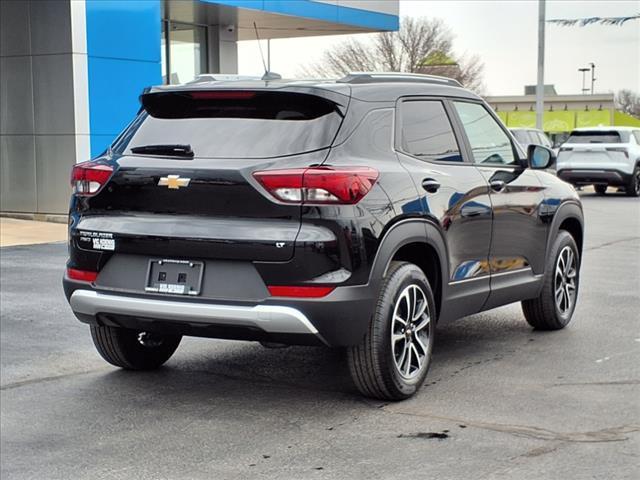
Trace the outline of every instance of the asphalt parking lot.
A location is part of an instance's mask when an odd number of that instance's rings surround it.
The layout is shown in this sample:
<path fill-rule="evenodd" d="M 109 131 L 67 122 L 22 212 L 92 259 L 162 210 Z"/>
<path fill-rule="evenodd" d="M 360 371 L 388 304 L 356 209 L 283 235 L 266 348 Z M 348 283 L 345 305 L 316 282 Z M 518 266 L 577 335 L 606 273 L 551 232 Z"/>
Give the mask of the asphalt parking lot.
<path fill-rule="evenodd" d="M 400 403 L 384 403 L 360 398 L 350 381 L 343 352 L 315 348 L 264 349 L 258 344 L 187 338 L 165 368 L 153 373 L 122 372 L 105 364 L 94 351 L 87 326 L 76 321 L 63 298 L 60 279 L 66 255 L 64 243 L 11 247 L 1 249 L 1 479 L 137 479 L 334 478 L 613 479 L 640 479 L 640 201 L 619 195 L 598 196 L 583 194 L 587 227 L 579 302 L 572 324 L 565 330 L 551 333 L 533 331 L 526 323 L 517 304 L 438 327 L 433 366 L 426 385 L 416 397 Z"/>

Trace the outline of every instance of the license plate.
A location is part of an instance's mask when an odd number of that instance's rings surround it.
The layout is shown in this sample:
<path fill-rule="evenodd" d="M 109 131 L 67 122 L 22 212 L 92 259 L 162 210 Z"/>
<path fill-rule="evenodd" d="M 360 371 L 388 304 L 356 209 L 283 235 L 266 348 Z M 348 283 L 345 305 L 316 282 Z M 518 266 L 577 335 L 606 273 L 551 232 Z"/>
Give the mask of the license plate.
<path fill-rule="evenodd" d="M 203 262 L 183 260 L 161 259 L 151 259 L 149 263 L 147 275 L 147 283 L 145 287 L 145 291 L 158 293 L 182 295 L 200 295 L 204 266 Z"/>

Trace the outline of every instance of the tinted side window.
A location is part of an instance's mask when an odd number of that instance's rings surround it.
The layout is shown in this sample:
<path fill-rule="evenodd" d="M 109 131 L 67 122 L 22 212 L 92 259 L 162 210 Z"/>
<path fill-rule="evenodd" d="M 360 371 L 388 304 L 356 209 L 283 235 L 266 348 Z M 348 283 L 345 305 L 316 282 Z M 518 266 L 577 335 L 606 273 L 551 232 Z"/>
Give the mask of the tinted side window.
<path fill-rule="evenodd" d="M 454 102 L 455 107 L 460 117 L 471 146 L 473 157 L 475 163 L 511 164 L 515 163 L 513 147 L 509 138 L 499 125 L 482 105 L 478 104 L 463 102 Z"/>
<path fill-rule="evenodd" d="M 531 142 L 531 138 L 530 140 L 529 133 L 525 130 L 511 130 L 514 135 L 517 141 L 519 142 L 524 146 L 528 146 Z"/>
<path fill-rule="evenodd" d="M 401 147 L 403 151 L 421 159 L 433 161 L 450 161 L 461 162 L 462 158 L 450 122 L 443 105 L 440 101 L 406 101 L 401 106 Z"/>
<path fill-rule="evenodd" d="M 541 145 L 551 148 L 553 146 L 552 145 L 546 134 L 541 132 L 538 132 L 538 135 L 540 139 L 541 143 Z"/>

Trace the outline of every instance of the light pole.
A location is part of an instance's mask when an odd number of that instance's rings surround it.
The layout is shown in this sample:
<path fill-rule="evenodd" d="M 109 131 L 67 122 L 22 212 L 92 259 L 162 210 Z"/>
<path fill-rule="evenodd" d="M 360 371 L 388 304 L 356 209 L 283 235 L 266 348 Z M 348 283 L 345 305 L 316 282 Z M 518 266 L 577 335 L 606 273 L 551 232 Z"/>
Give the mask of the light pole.
<path fill-rule="evenodd" d="M 536 128 L 542 131 L 543 125 L 544 101 L 544 64 L 545 42 L 545 0 L 539 0 L 538 17 L 538 48 L 537 75 L 536 98 Z"/>
<path fill-rule="evenodd" d="M 594 93 L 594 84 L 596 79 L 595 76 L 595 65 L 592 61 L 592 63 L 590 63 L 591 69 L 591 95 L 595 94 Z"/>
<path fill-rule="evenodd" d="M 582 94 L 584 94 L 589 91 L 588 90 L 586 87 L 586 72 L 588 72 L 592 69 L 588 68 L 579 68 L 578 71 L 582 73 L 582 91 L 581 89 Z"/>

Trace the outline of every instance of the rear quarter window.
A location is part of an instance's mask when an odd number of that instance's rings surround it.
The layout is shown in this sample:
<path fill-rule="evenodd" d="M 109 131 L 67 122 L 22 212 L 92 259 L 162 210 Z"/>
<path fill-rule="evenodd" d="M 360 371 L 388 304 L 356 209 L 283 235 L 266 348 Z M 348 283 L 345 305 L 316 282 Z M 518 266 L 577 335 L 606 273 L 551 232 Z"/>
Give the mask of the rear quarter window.
<path fill-rule="evenodd" d="M 401 110 L 401 131 L 400 146 L 403 151 L 422 160 L 433 161 L 445 161 L 462 162 L 462 157 L 450 121 L 442 103 L 437 100 L 410 100 L 402 103 Z"/>

